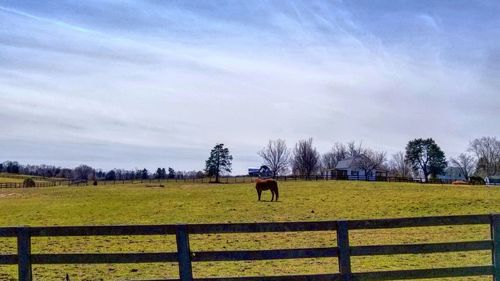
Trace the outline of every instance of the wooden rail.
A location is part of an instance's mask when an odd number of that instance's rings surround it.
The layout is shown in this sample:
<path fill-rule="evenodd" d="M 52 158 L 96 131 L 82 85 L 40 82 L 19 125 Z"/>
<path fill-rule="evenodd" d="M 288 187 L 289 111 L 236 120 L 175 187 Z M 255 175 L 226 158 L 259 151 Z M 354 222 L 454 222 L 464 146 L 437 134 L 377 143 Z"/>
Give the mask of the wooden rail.
<path fill-rule="evenodd" d="M 157 179 L 146 179 L 108 180 L 100 179 L 95 182 L 95 185 L 100 186 L 123 184 L 144 184 L 167 185 L 173 182 L 196 183 L 209 183 L 214 180 L 210 178 L 192 178 L 185 177 L 181 178 Z M 277 176 L 276 179 L 280 181 L 335 181 L 341 180 L 358 181 L 367 181 L 367 179 L 363 176 L 357 176 L 339 177 L 328 175 L 313 175 L 309 176 L 297 175 L 290 175 L 286 176 Z M 74 180 L 44 178 L 45 182 L 36 182 L 36 187 L 70 186 L 93 186 L 95 181 L 87 180 Z M 242 176 L 225 176 L 220 178 L 220 183 L 229 184 L 236 184 L 251 183 L 255 182 L 256 177 Z M 424 183 L 423 179 L 419 178 L 385 177 L 371 177 L 368 181 L 394 182 Z M 5 182 L 0 184 L 0 188 L 20 188 L 24 187 L 23 183 L 15 182 Z M 426 183 L 435 184 L 451 184 L 454 180 L 431 180 Z"/>
<path fill-rule="evenodd" d="M 13 182 L 3 182 L 5 183 L 0 183 L 0 188 L 21 188 L 25 187 L 24 184 L 25 183 Z M 56 182 L 35 182 L 35 187 L 52 187 L 58 185 L 58 183 Z"/>
<path fill-rule="evenodd" d="M 460 216 L 425 217 L 390 219 L 307 222 L 258 223 L 209 224 L 169 225 L 84 226 L 28 227 L 0 227 L 0 237 L 17 237 L 17 247 L 18 251 L 16 255 L 0 255 L 0 265 L 18 265 L 19 281 L 32 281 L 32 264 L 76 264 L 177 262 L 179 266 L 179 278 L 162 280 L 235 281 L 272 280 L 337 280 L 341 281 L 360 280 L 392 280 L 476 276 L 490 275 L 494 281 L 500 281 L 500 215 L 464 215 Z M 76 236 L 100 236 L 102 235 L 110 236 L 131 235 L 176 235 L 177 252 L 153 253 L 58 254 L 31 254 L 31 237 Z M 255 250 L 221 251 L 202 251 L 194 252 L 190 250 L 189 234 L 230 233 L 284 232 L 290 231 L 337 231 L 337 245 L 323 248 Z M 339 261 L 339 273 L 304 275 L 241 277 L 193 278 L 192 263 L 206 261 L 229 261 L 318 258 L 337 257 Z M 454 242 L 396 245 L 349 246 L 349 230 L 462 225 L 475 225 L 477 224 L 490 225 L 492 239 L 481 241 Z M 463 251 L 485 251 L 492 251 L 492 265 L 443 268 L 370 272 L 357 272 L 351 268 L 351 256 L 439 253 Z"/>

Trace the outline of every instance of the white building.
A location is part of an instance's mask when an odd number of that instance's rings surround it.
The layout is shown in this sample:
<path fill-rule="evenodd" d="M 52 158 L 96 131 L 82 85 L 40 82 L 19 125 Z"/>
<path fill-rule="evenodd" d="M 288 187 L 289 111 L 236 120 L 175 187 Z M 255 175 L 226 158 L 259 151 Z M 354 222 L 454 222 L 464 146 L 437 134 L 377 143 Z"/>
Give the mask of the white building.
<path fill-rule="evenodd" d="M 466 175 L 464 175 L 460 169 L 456 167 L 448 167 L 443 171 L 445 172 L 437 176 L 437 179 L 444 180 L 460 180 L 465 181 L 466 179 Z"/>
<path fill-rule="evenodd" d="M 336 177 L 337 179 L 360 180 L 364 180 L 375 181 L 379 177 L 387 177 L 387 171 L 379 169 L 374 169 L 370 171 L 366 171 L 361 167 L 360 163 L 364 156 L 365 155 L 360 155 L 356 156 L 350 157 L 343 160 L 339 161 L 335 168 L 335 169 L 330 170 L 332 177 Z"/>
<path fill-rule="evenodd" d="M 489 176 L 485 178 L 485 183 L 488 185 L 500 185 L 500 175 L 496 175 L 494 176 Z"/>

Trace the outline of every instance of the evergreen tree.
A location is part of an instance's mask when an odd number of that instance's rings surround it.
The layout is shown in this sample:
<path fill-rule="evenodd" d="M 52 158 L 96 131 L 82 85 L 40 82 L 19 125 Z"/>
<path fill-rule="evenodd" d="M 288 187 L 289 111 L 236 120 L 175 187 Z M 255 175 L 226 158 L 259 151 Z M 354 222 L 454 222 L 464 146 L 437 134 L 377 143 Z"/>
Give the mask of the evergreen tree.
<path fill-rule="evenodd" d="M 206 166 L 205 171 L 209 177 L 215 176 L 215 182 L 219 183 L 219 178 L 221 173 L 225 172 L 230 173 L 231 171 L 231 167 L 233 158 L 230 154 L 228 148 L 224 148 L 224 144 L 216 144 L 214 148 L 212 149 L 209 157 L 206 161 Z"/>
<path fill-rule="evenodd" d="M 158 168 L 155 174 L 155 178 L 158 179 L 165 179 L 166 177 L 166 175 L 165 168 Z"/>
<path fill-rule="evenodd" d="M 168 169 L 168 178 L 173 179 L 176 177 L 176 174 L 174 169 L 170 167 Z"/>
<path fill-rule="evenodd" d="M 141 172 L 141 179 L 148 179 L 149 175 L 148 174 L 148 170 L 144 168 Z"/>
<path fill-rule="evenodd" d="M 116 180 L 116 172 L 113 170 L 111 170 L 107 172 L 105 178 L 107 180 Z"/>
<path fill-rule="evenodd" d="M 419 138 L 411 141 L 407 144 L 406 148 L 405 161 L 411 165 L 415 171 L 420 171 L 423 173 L 425 182 L 427 182 L 429 175 L 436 177 L 437 175 L 442 173 L 447 166 L 446 158 L 444 153 L 432 138 L 427 139 L 423 139 Z"/>

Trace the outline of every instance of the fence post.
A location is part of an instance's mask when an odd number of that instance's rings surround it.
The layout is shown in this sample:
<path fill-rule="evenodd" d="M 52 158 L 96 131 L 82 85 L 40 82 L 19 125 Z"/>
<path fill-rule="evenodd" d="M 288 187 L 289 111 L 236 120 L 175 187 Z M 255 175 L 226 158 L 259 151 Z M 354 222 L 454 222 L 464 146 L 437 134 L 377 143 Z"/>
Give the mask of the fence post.
<path fill-rule="evenodd" d="M 338 258 L 339 262 L 339 271 L 341 275 L 341 281 L 351 281 L 351 269 L 350 250 L 349 241 L 348 226 L 347 221 L 338 221 L 337 226 L 337 241 L 339 252 Z"/>
<path fill-rule="evenodd" d="M 192 281 L 193 278 L 192 273 L 191 256 L 189 242 L 189 236 L 187 230 L 187 225 L 178 225 L 176 232 L 177 252 L 178 256 L 179 276 L 181 281 Z"/>
<path fill-rule="evenodd" d="M 23 227 L 18 229 L 17 238 L 18 260 L 18 275 L 19 281 L 31 281 L 32 279 L 31 251 L 31 239 L 28 227 Z"/>
<path fill-rule="evenodd" d="M 493 241 L 492 259 L 493 265 L 493 281 L 500 281 L 500 214 L 493 214 L 491 217 L 491 237 Z"/>

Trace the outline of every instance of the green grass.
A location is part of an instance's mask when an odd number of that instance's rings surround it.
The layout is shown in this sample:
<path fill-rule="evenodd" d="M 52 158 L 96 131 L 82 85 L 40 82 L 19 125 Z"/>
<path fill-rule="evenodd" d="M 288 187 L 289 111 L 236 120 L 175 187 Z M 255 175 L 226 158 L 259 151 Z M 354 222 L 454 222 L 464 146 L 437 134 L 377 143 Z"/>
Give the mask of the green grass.
<path fill-rule="evenodd" d="M 2 177 L 0 174 L 0 183 L 22 183 L 24 179 L 18 178 L 12 178 Z"/>
<path fill-rule="evenodd" d="M 280 202 L 257 202 L 253 184 L 237 184 L 223 185 L 168 183 L 165 188 L 147 187 L 143 184 L 90 187 L 62 187 L 31 189 L 0 189 L 0 226 L 30 225 L 35 226 L 68 225 L 141 224 L 248 222 L 300 221 L 397 217 L 492 213 L 500 211 L 500 188 L 476 186 L 426 185 L 416 184 L 319 181 L 315 182 L 280 182 Z M 33 238 L 33 249 L 34 253 L 148 252 L 175 251 L 175 236 L 140 236 L 136 237 L 89 237 Z M 260 249 L 311 247 L 328 247 L 336 244 L 334 232 L 309 232 L 299 233 L 231 234 L 191 235 L 192 250 Z M 105 265 L 34 266 L 34 275 L 39 280 L 61 280 L 67 271 L 74 280 L 114 280 L 176 277 L 178 265 L 167 263 L 152 264 Z M 337 259 L 302 259 L 292 260 L 245 262 L 207 262 L 194 264 L 194 276 L 239 276 L 269 274 L 293 274 L 337 272 Z M 489 238 L 489 230 L 487 226 L 414 228 L 390 230 L 352 231 L 350 240 L 355 245 L 480 240 Z M 353 258 L 353 271 L 363 271 L 491 264 L 491 255 L 488 251 L 442 254 L 382 256 L 363 258 Z M 0 280 L 15 279 L 17 267 L 0 265 Z M 15 253 L 15 239 L 2 239 L 0 243 L 0 253 Z M 452 280 L 491 280 L 485 277 Z M 264 193 L 263 198 L 269 201 L 270 193 Z"/>

